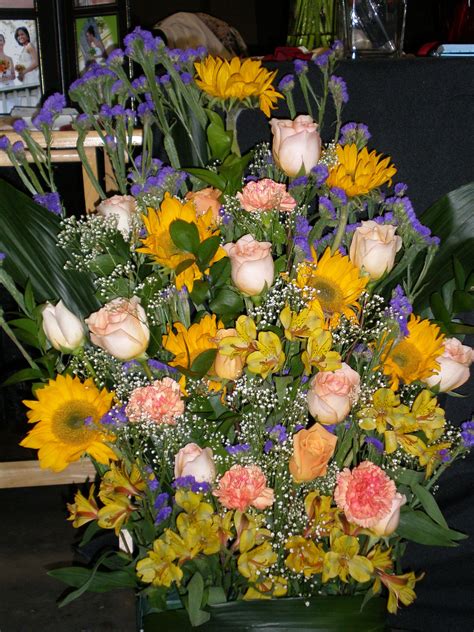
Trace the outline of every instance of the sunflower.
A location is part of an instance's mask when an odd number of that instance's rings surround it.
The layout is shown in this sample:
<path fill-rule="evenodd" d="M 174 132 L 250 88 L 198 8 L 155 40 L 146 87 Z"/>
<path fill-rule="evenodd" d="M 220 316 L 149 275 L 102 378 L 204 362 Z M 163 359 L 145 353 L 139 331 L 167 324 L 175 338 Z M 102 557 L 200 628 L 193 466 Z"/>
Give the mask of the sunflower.
<path fill-rule="evenodd" d="M 172 353 L 176 357 L 168 363 L 172 366 L 181 366 L 190 369 L 194 361 L 200 354 L 211 349 L 218 349 L 218 342 L 216 336 L 217 331 L 222 328 L 222 324 L 216 322 L 216 315 L 206 314 L 199 322 L 192 325 L 187 329 L 181 322 L 174 323 L 175 334 L 171 329 L 168 334 L 163 336 L 163 344 L 164 348 Z"/>
<path fill-rule="evenodd" d="M 417 380 L 423 380 L 439 370 L 439 365 L 436 360 L 443 352 L 444 335 L 440 333 L 439 327 L 417 316 L 411 315 L 407 325 L 409 333 L 406 337 L 392 347 L 382 356 L 383 372 L 392 379 L 392 388 L 397 390 L 400 381 L 409 384 Z"/>
<path fill-rule="evenodd" d="M 277 100 L 284 97 L 274 89 L 272 83 L 278 71 L 272 72 L 262 67 L 261 61 L 249 59 L 242 60 L 236 56 L 229 61 L 219 58 L 208 56 L 205 60 L 194 64 L 197 75 L 196 83 L 206 94 L 223 101 L 231 101 L 238 100 L 254 108 L 255 101 L 258 97 L 259 107 L 268 118 L 270 114 L 270 110 L 274 108 Z"/>
<path fill-rule="evenodd" d="M 197 216 L 195 205 L 191 200 L 184 204 L 167 192 L 159 210 L 148 208 L 148 214 L 143 216 L 147 236 L 142 240 L 143 246 L 136 251 L 150 255 L 156 262 L 171 270 L 175 270 L 185 262 L 189 261 L 190 265 L 176 275 L 176 286 L 180 290 L 185 284 L 189 291 L 193 290 L 194 281 L 203 278 L 203 273 L 195 262 L 195 257 L 192 253 L 180 249 L 171 238 L 170 229 L 171 223 L 178 219 L 195 225 L 198 230 L 200 243 L 210 237 L 219 235 L 219 231 L 215 226 L 211 209 L 204 213 Z M 210 262 L 210 266 L 227 255 L 220 246 Z"/>
<path fill-rule="evenodd" d="M 366 147 L 358 151 L 356 144 L 350 145 L 336 145 L 337 163 L 330 171 L 326 184 L 330 187 L 338 187 L 344 190 L 349 197 L 367 194 L 371 190 L 381 186 L 386 182 L 390 183 L 397 170 L 390 162 L 390 156 L 384 159 L 374 151 L 369 153 Z"/>
<path fill-rule="evenodd" d="M 106 464 L 116 459 L 115 452 L 105 443 L 114 441 L 114 436 L 100 429 L 99 423 L 104 414 L 110 411 L 113 395 L 104 388 L 101 392 L 90 378 L 83 382 L 77 377 L 58 375 L 55 380 L 50 380 L 46 386 L 37 391 L 37 400 L 23 401 L 30 409 L 27 414 L 30 423 L 37 423 L 19 445 L 39 450 L 38 455 L 40 466 L 58 472 L 66 468 L 69 464 L 78 460 L 86 453 L 101 463 Z"/>
<path fill-rule="evenodd" d="M 341 313 L 349 318 L 353 317 L 356 310 L 360 307 L 358 300 L 370 279 L 361 275 L 359 268 L 352 263 L 348 256 L 344 256 L 338 251 L 332 255 L 328 247 L 318 262 L 314 254 L 314 261 L 301 263 L 298 267 L 295 283 L 300 288 L 306 290 L 312 299 L 317 299 L 322 307 L 325 317 L 329 318 L 331 327 L 338 323 Z"/>

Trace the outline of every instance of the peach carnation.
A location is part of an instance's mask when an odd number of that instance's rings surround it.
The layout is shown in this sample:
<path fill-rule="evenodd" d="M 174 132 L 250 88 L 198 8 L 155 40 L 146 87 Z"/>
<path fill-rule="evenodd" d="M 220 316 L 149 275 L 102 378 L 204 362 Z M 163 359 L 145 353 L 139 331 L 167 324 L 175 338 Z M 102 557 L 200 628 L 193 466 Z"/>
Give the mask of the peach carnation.
<path fill-rule="evenodd" d="M 293 211 L 297 203 L 295 199 L 287 192 L 285 184 L 278 183 L 268 178 L 265 178 L 259 181 L 251 181 L 246 184 L 242 191 L 237 193 L 237 197 L 245 210 L 249 212 L 275 210 L 284 211 Z"/>
<path fill-rule="evenodd" d="M 346 467 L 338 476 L 334 496 L 337 506 L 344 511 L 346 518 L 351 522 L 365 528 L 372 528 L 392 511 L 392 503 L 397 494 L 395 483 L 385 474 L 381 468 L 369 461 L 365 461 L 351 471 Z"/>
<path fill-rule="evenodd" d="M 181 397 L 181 389 L 178 383 L 169 377 L 166 377 L 161 380 L 157 380 L 151 385 L 143 387 L 137 388 L 132 392 L 126 408 L 126 413 L 130 421 L 134 422 L 143 421 L 152 421 L 158 424 L 176 424 L 176 418 L 184 412 L 184 403 Z"/>
<path fill-rule="evenodd" d="M 274 501 L 274 493 L 272 489 L 266 486 L 266 478 L 261 469 L 255 465 L 246 466 L 234 465 L 222 476 L 219 482 L 218 489 L 213 491 L 213 495 L 217 497 L 223 506 L 229 509 L 237 509 L 243 512 L 251 506 L 257 509 L 262 510 L 272 505 Z"/>

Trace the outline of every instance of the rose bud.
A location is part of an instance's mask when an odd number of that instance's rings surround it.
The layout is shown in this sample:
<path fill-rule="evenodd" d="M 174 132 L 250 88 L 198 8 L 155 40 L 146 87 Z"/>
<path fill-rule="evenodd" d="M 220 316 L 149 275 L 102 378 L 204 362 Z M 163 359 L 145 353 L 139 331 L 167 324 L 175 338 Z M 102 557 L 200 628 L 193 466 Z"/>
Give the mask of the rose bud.
<path fill-rule="evenodd" d="M 54 306 L 48 302 L 42 312 L 43 324 L 43 330 L 48 340 L 55 349 L 66 352 L 69 352 L 82 346 L 85 339 L 85 334 L 83 322 L 68 309 L 61 300 Z"/>
<path fill-rule="evenodd" d="M 456 338 L 449 338 L 444 340 L 444 353 L 436 359 L 440 367 L 436 373 L 423 380 L 430 388 L 437 387 L 440 392 L 445 392 L 452 391 L 468 381 L 470 374 L 470 365 L 473 361 L 474 357 L 474 351 L 471 347 L 464 345 Z"/>
<path fill-rule="evenodd" d="M 130 232 L 132 216 L 136 213 L 136 202 L 134 197 L 129 195 L 115 195 L 103 201 L 96 208 L 98 214 L 106 218 L 114 215 L 117 219 L 117 229 L 127 238 Z"/>
<path fill-rule="evenodd" d="M 278 167 L 290 177 L 295 177 L 302 171 L 307 175 L 317 163 L 321 153 L 321 140 L 318 130 L 318 126 L 309 115 L 299 115 L 293 121 L 289 120 L 271 119 L 270 123 L 273 136 L 272 152 L 274 160 Z"/>
<path fill-rule="evenodd" d="M 400 249 L 402 245 L 402 241 L 401 237 L 395 234 L 396 226 L 385 224 L 379 224 L 372 220 L 360 222 L 362 225 L 355 230 L 352 240 L 349 253 L 350 259 L 357 267 L 366 271 L 373 280 L 377 280 L 393 268 L 396 254 Z"/>
<path fill-rule="evenodd" d="M 345 363 L 342 363 L 341 368 L 334 371 L 320 371 L 312 378 L 308 392 L 307 398 L 309 411 L 320 423 L 330 425 L 343 421 L 350 411 L 352 406 L 358 399 L 360 388 L 360 375 Z"/>
<path fill-rule="evenodd" d="M 269 287 L 273 284 L 274 276 L 274 264 L 271 253 L 272 244 L 269 242 L 257 242 L 249 233 L 239 239 L 236 243 L 228 243 L 223 246 L 229 256 L 231 263 L 231 278 L 236 287 L 244 293 L 250 296 L 255 296 L 259 294 L 264 290 L 265 286 Z"/>
<path fill-rule="evenodd" d="M 212 449 L 208 447 L 203 449 L 194 443 L 190 443 L 179 450 L 175 457 L 175 465 L 174 472 L 175 478 L 179 478 L 189 476 L 193 476 L 197 482 L 205 482 L 212 483 L 216 476 L 216 470 L 214 462 Z"/>

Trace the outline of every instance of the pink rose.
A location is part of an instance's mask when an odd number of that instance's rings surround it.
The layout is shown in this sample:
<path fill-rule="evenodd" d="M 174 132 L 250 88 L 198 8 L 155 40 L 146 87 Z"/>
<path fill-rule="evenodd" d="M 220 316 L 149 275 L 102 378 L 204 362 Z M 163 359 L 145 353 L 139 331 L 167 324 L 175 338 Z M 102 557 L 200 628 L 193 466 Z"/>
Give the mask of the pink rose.
<path fill-rule="evenodd" d="M 146 421 L 152 421 L 158 424 L 175 424 L 178 416 L 183 414 L 185 406 L 182 398 L 181 389 L 178 383 L 169 377 L 166 377 L 161 380 L 157 380 L 151 385 L 134 389 L 131 394 L 126 409 L 127 416 L 131 422 Z"/>
<path fill-rule="evenodd" d="M 249 234 L 242 236 L 236 243 L 228 243 L 223 246 L 229 256 L 231 263 L 231 278 L 236 287 L 247 295 L 254 296 L 260 294 L 266 286 L 269 287 L 273 284 L 274 274 L 274 263 L 271 254 L 272 243 L 268 242 L 258 242 Z"/>
<path fill-rule="evenodd" d="M 257 181 L 251 181 L 246 184 L 242 191 L 237 193 L 237 197 L 245 210 L 250 212 L 276 210 L 281 211 L 293 211 L 297 203 L 295 199 L 287 192 L 285 184 L 278 183 L 268 178 Z"/>
<path fill-rule="evenodd" d="M 174 472 L 175 478 L 189 476 L 193 476 L 197 482 L 203 482 L 212 483 L 216 475 L 216 470 L 214 462 L 212 449 L 208 447 L 203 449 L 194 443 L 190 443 L 179 450 L 175 457 L 175 465 Z"/>
<path fill-rule="evenodd" d="M 396 254 L 400 249 L 402 245 L 402 238 L 395 234 L 397 226 L 386 224 L 379 224 L 373 220 L 361 221 L 361 226 L 355 230 L 351 243 L 349 256 L 351 261 L 358 267 L 366 271 L 373 280 L 377 280 L 393 268 Z"/>
<path fill-rule="evenodd" d="M 320 371 L 312 378 L 307 397 L 308 407 L 310 412 L 313 417 L 317 418 L 320 423 L 325 424 L 333 424 L 341 422 L 349 413 L 352 406 L 358 399 L 360 390 L 360 375 L 345 363 L 342 363 L 341 368 L 334 371 Z"/>
<path fill-rule="evenodd" d="M 347 468 L 338 474 L 336 487 L 334 493 L 334 498 L 338 507 L 343 510 L 346 517 L 352 523 L 362 527 L 372 529 L 381 535 L 391 529 L 390 533 L 394 531 L 398 525 L 398 519 L 400 508 L 406 501 L 405 497 L 397 493 L 395 483 L 385 473 L 382 469 L 369 461 L 365 461 L 351 471 Z"/>
<path fill-rule="evenodd" d="M 193 192 L 189 192 L 185 195 L 185 199 L 193 202 L 196 209 L 196 214 L 199 216 L 204 214 L 211 208 L 213 219 L 217 225 L 220 221 L 220 217 L 219 213 L 221 206 L 219 199 L 222 194 L 221 191 L 212 187 L 206 187 L 206 188 Z"/>
<path fill-rule="evenodd" d="M 449 338 L 444 341 L 444 353 L 436 359 L 440 366 L 439 371 L 423 380 L 430 388 L 438 386 L 440 392 L 446 392 L 454 390 L 463 384 L 469 379 L 470 373 L 469 368 L 474 359 L 474 351 L 471 347 L 464 345 L 456 338 Z"/>
<path fill-rule="evenodd" d="M 85 321 L 89 328 L 92 343 L 100 347 L 116 358 L 125 361 L 135 358 L 143 354 L 147 349 L 150 335 L 144 310 L 139 303 L 140 299 L 133 296 L 130 300 L 123 298 L 118 298 L 111 301 L 98 311 L 91 314 Z"/>
<path fill-rule="evenodd" d="M 273 144 L 272 149 L 275 162 L 280 169 L 290 177 L 296 177 L 302 170 L 306 175 L 317 163 L 321 153 L 321 140 L 318 130 L 318 126 L 309 115 L 298 115 L 293 121 L 289 120 L 270 119 L 270 123 L 273 135 Z"/>
<path fill-rule="evenodd" d="M 237 509 L 243 512 L 251 506 L 257 509 L 262 510 L 272 505 L 274 501 L 274 493 L 272 489 L 266 486 L 266 478 L 261 469 L 255 465 L 246 466 L 234 465 L 220 478 L 218 489 L 213 491 L 213 495 L 217 497 L 222 505 L 228 509 Z"/>
<path fill-rule="evenodd" d="M 130 232 L 132 216 L 136 213 L 136 202 L 134 196 L 124 195 L 116 195 L 101 202 L 96 209 L 98 214 L 106 218 L 114 215 L 117 219 L 117 227 L 127 238 Z"/>

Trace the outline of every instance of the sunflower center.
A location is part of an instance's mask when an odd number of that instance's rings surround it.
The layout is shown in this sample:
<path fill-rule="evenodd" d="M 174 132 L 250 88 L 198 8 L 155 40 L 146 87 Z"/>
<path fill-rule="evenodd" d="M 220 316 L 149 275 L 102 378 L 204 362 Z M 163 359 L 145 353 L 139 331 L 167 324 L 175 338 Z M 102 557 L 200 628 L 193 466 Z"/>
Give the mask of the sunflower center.
<path fill-rule="evenodd" d="M 403 341 L 396 345 L 391 354 L 392 361 L 397 364 L 405 375 L 410 375 L 416 372 L 422 360 L 422 358 L 417 348 L 408 342 Z"/>
<path fill-rule="evenodd" d="M 341 307 L 343 300 L 343 295 L 339 288 L 327 281 L 320 278 L 315 278 L 312 283 L 319 301 L 323 310 L 327 314 L 332 314 L 341 311 Z"/>
<path fill-rule="evenodd" d="M 71 400 L 58 407 L 52 417 L 52 430 L 58 439 L 69 444 L 82 444 L 90 439 L 91 428 L 85 424 L 85 420 L 89 418 L 95 419 L 97 412 L 94 406 L 89 403 L 79 400 Z"/>

